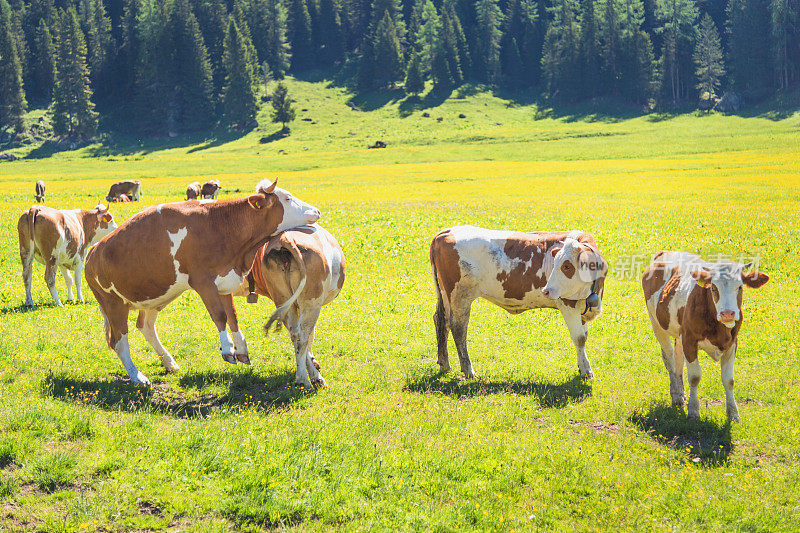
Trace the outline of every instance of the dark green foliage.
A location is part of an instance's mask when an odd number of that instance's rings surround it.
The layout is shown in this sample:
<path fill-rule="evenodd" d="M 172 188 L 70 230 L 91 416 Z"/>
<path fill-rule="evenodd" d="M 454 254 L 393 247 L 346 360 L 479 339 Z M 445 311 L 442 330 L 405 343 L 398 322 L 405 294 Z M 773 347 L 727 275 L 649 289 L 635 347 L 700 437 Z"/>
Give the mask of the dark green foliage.
<path fill-rule="evenodd" d="M 601 94 L 600 79 L 600 53 L 597 26 L 597 19 L 594 8 L 595 0 L 581 0 L 580 37 L 579 55 L 581 71 L 580 94 L 585 97 L 593 97 Z M 612 0 L 607 0 L 608 4 Z"/>
<path fill-rule="evenodd" d="M 235 21 L 231 18 L 225 40 L 224 64 L 226 71 L 226 82 L 223 97 L 225 117 L 229 124 L 244 127 L 254 120 L 257 110 L 255 89 L 257 82 L 254 69 L 251 63 L 251 52 L 248 48 L 246 42 Z"/>
<path fill-rule="evenodd" d="M 306 0 L 287 0 L 289 5 L 289 37 L 292 43 L 292 53 L 291 66 L 294 71 L 302 71 L 311 67 L 314 62 L 314 45 L 311 24 L 311 19 L 306 2 Z"/>
<path fill-rule="evenodd" d="M 111 74 L 111 63 L 114 57 L 115 45 L 111 32 L 111 21 L 107 15 L 102 0 L 80 0 L 78 13 L 81 26 L 86 41 L 87 57 L 93 89 L 95 93 L 104 95 L 108 93 Z"/>
<path fill-rule="evenodd" d="M 713 99 L 725 73 L 721 44 L 719 35 L 716 27 L 710 16 L 706 13 L 701 21 L 697 41 L 693 58 L 696 66 L 697 86 L 701 99 Z"/>
<path fill-rule="evenodd" d="M 767 0 L 730 0 L 728 6 L 728 43 L 727 68 L 732 87 L 750 99 L 760 99 L 766 95 L 773 80 L 772 55 L 770 51 L 769 32 L 764 30 L 769 26 L 770 19 Z"/>
<path fill-rule="evenodd" d="M 87 48 L 74 6 L 59 12 L 56 54 L 56 81 L 54 95 L 53 118 L 53 129 L 56 134 L 69 137 L 87 138 L 93 136 L 97 128 L 97 114 L 94 109 L 87 56 Z"/>
<path fill-rule="evenodd" d="M 491 82 L 495 81 L 500 72 L 500 42 L 502 34 L 500 29 L 503 21 L 501 12 L 496 0 L 477 0 L 475 5 L 477 29 L 476 34 L 476 41 L 478 56 L 472 58 L 478 78 L 484 81 Z"/>
<path fill-rule="evenodd" d="M 293 101 L 289 95 L 286 86 L 282 83 L 278 83 L 273 93 L 271 101 L 273 109 L 272 121 L 281 123 L 284 129 L 286 128 L 286 124 L 294 120 L 295 116 L 295 111 L 292 105 Z"/>
<path fill-rule="evenodd" d="M 419 53 L 414 53 L 408 67 L 404 85 L 406 93 L 413 95 L 421 93 L 424 89 L 424 80 L 421 69 L 421 61 Z"/>
<path fill-rule="evenodd" d="M 800 80 L 800 4 L 795 0 L 770 0 L 771 28 L 771 45 L 775 72 L 778 88 L 787 89 Z"/>
<path fill-rule="evenodd" d="M 34 46 L 35 53 L 31 76 L 33 88 L 29 87 L 31 93 L 49 102 L 52 97 L 55 84 L 55 75 L 56 71 L 55 58 L 55 47 L 50 30 L 43 20 L 40 21 L 35 35 Z"/>
<path fill-rule="evenodd" d="M 693 75 L 692 54 L 694 47 L 696 32 L 696 20 L 698 16 L 698 10 L 693 0 L 656 0 L 656 15 L 662 23 L 659 29 L 662 37 L 661 66 L 664 79 L 663 84 L 664 94 L 674 102 L 687 97 L 690 90 L 693 86 Z"/>
<path fill-rule="evenodd" d="M 22 74 L 22 66 L 17 51 L 17 45 L 13 30 L 11 9 L 6 0 L 0 0 L 0 128 L 5 128 L 11 126 L 19 132 L 22 128 L 22 117 L 27 105 L 24 92 Z"/>
<path fill-rule="evenodd" d="M 340 9 L 335 0 L 320 0 L 319 5 L 319 20 L 320 34 L 318 38 L 319 46 L 319 62 L 323 65 L 335 64 L 343 59 L 345 51 L 345 43 L 344 32 L 340 14 Z"/>
<path fill-rule="evenodd" d="M 568 100 L 573 100 L 577 98 L 580 92 L 580 81 L 581 77 L 580 62 L 580 29 L 575 17 L 576 6 L 573 0 L 557 0 L 552 10 L 552 19 L 545 36 L 542 54 L 542 70 L 548 90 L 552 95 Z"/>

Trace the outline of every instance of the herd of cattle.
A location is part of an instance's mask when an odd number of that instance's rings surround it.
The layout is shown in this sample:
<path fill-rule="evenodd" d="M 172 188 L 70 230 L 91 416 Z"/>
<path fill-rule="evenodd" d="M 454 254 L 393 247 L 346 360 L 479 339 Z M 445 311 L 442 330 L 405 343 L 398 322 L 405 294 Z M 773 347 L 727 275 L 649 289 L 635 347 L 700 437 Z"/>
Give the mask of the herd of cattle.
<path fill-rule="evenodd" d="M 239 328 L 233 296 L 246 296 L 251 303 L 260 295 L 270 298 L 277 307 L 265 326 L 266 332 L 275 321 L 286 326 L 294 346 L 297 383 L 309 388 L 327 386 L 312 351 L 315 326 L 322 307 L 338 296 L 345 278 L 345 259 L 337 240 L 317 223 L 321 211 L 264 179 L 249 197 L 216 201 L 220 183 L 213 180 L 201 186 L 197 181 L 187 187 L 187 200 L 150 206 L 118 226 L 106 206 L 99 204 L 92 210 L 60 210 L 34 204 L 19 218 L 18 231 L 27 306 L 32 306 L 31 285 L 33 259 L 45 265 L 45 280 L 55 303 L 61 305 L 55 285 L 56 267 L 66 280 L 68 300 L 84 302 L 81 288 L 83 275 L 99 304 L 105 324 L 106 343 L 117 353 L 133 383 L 150 383 L 132 361 L 128 341 L 128 314 L 138 310 L 137 327 L 171 373 L 180 369 L 159 339 L 154 325 L 159 312 L 190 287 L 199 294 L 218 330 L 222 357 L 231 364 L 250 363 L 246 340 Z M 430 258 L 437 295 L 437 307 L 434 317 L 440 370 L 449 373 L 448 332 L 453 336 L 463 374 L 468 378 L 476 377 L 467 350 L 467 330 L 472 302 L 481 297 L 514 314 L 538 307 L 559 309 L 576 349 L 580 376 L 594 377 L 586 351 L 588 323 L 600 315 L 608 265 L 592 235 L 581 232 L 522 232 L 490 230 L 472 226 L 457 226 L 438 232 L 430 245 Z M 683 366 L 686 362 L 690 389 L 688 417 L 699 417 L 698 387 L 701 377 L 698 349 L 720 363 L 729 419 L 740 419 L 733 391 L 737 337 L 742 321 L 742 288 L 761 288 L 770 278 L 760 271 L 747 272 L 752 266 L 728 261 L 708 262 L 693 254 L 659 251 L 643 275 L 642 284 L 648 313 L 670 380 L 671 401 L 676 405 L 684 404 Z M 140 181 L 114 183 L 107 198 L 139 200 Z M 44 202 L 44 182 L 36 182 L 36 202 Z"/>

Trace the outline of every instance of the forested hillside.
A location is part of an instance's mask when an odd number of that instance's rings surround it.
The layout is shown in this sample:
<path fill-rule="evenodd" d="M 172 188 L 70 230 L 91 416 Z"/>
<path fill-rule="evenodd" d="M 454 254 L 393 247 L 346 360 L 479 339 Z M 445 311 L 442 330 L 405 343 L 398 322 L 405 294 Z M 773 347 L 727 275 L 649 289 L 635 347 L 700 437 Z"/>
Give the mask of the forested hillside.
<path fill-rule="evenodd" d="M 800 85 L 800 0 L 501 0 L 0 0 L 0 128 L 21 130 L 27 108 L 51 107 L 54 134 L 69 138 L 89 138 L 97 129 L 99 113 L 115 128 L 160 135 L 203 130 L 220 123 L 242 128 L 253 120 L 264 81 L 320 70 L 361 92 L 403 86 L 408 94 L 421 93 L 429 80 L 436 90 L 448 90 L 470 81 L 513 91 L 536 91 L 555 101 L 568 102 L 607 97 L 647 106 L 702 101 L 706 105 L 727 89 L 751 103 Z"/>

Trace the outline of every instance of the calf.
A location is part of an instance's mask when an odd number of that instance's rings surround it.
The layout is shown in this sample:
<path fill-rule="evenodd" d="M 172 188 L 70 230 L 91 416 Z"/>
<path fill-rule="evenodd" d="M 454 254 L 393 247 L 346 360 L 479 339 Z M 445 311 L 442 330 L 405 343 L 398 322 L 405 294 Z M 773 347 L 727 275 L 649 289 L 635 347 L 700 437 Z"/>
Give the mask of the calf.
<path fill-rule="evenodd" d="M 41 180 L 38 180 L 35 185 L 35 199 L 37 203 L 43 203 L 45 199 L 45 182 Z"/>
<path fill-rule="evenodd" d="M 602 312 L 601 298 L 608 266 L 590 234 L 576 231 L 566 232 L 521 232 L 489 230 L 472 226 L 457 226 L 442 231 L 433 238 L 430 254 L 438 302 L 434 318 L 438 347 L 438 363 L 443 373 L 450 371 L 447 343 L 448 330 L 452 332 L 458 353 L 462 372 L 469 378 L 475 377 L 466 347 L 467 329 L 472 302 L 480 296 L 513 314 L 536 308 L 554 308 L 560 311 L 576 348 L 578 368 L 582 377 L 591 378 L 593 374 L 585 349 L 589 323 Z"/>
<path fill-rule="evenodd" d="M 18 222 L 18 235 L 26 297 L 25 306 L 34 306 L 31 294 L 32 268 L 33 260 L 45 265 L 45 280 L 56 305 L 62 306 L 55 285 L 56 268 L 60 268 L 67 287 L 67 300 L 74 302 L 72 270 L 75 274 L 74 283 L 78 301 L 83 302 L 82 287 L 82 273 L 87 252 L 90 247 L 117 227 L 107 207 L 99 203 L 93 210 L 57 210 L 50 207 L 34 205 L 22 214 Z"/>
<path fill-rule="evenodd" d="M 296 384 L 309 388 L 316 386 L 326 387 L 325 381 L 321 375 L 312 351 L 315 326 L 322 307 L 337 297 L 343 285 L 345 276 L 345 259 L 339 243 L 327 230 L 315 224 L 285 231 L 271 238 L 257 253 L 248 279 L 234 295 L 239 296 L 256 293 L 270 298 L 277 307 L 264 329 L 267 333 L 272 323 L 279 320 L 286 325 L 294 347 L 296 362 Z M 233 317 L 229 316 L 229 320 L 236 320 L 234 309 Z"/>
<path fill-rule="evenodd" d="M 106 199 L 108 202 L 117 201 L 123 194 L 128 196 L 132 201 L 139 201 L 141 185 L 140 181 L 136 180 L 123 180 L 112 184 Z"/>
<path fill-rule="evenodd" d="M 178 371 L 178 366 L 159 340 L 155 328 L 157 314 L 187 289 L 192 288 L 199 294 L 218 330 L 223 359 L 235 364 L 238 355 L 247 355 L 246 341 L 236 325 L 231 325 L 232 340 L 226 330 L 227 318 L 233 311 L 232 293 L 239 287 L 252 266 L 257 250 L 273 235 L 288 228 L 317 222 L 320 210 L 294 198 L 287 192 L 263 180 L 256 188 L 256 193 L 248 197 L 218 202 L 188 201 L 151 206 L 130 218 L 113 234 L 100 241 L 87 256 L 86 279 L 100 306 L 105 322 L 106 341 L 119 357 L 133 382 L 148 384 L 149 380 L 133 363 L 129 350 L 127 317 L 131 310 L 139 310 L 137 327 L 160 357 L 166 371 Z"/>
<path fill-rule="evenodd" d="M 197 199 L 200 197 L 201 191 L 201 184 L 196 181 L 189 184 L 186 191 L 186 200 Z"/>
<path fill-rule="evenodd" d="M 216 199 L 220 188 L 220 183 L 216 180 L 210 180 L 203 184 L 201 191 L 201 195 L 203 199 Z"/>
<path fill-rule="evenodd" d="M 684 252 L 660 251 L 643 274 L 642 284 L 650 320 L 655 336 L 661 347 L 662 358 L 670 379 L 670 391 L 673 404 L 682 406 L 684 402 L 683 365 L 686 360 L 690 390 L 688 418 L 699 418 L 698 386 L 702 375 L 697 349 L 705 351 L 714 360 L 720 362 L 722 382 L 726 393 L 727 415 L 730 420 L 739 420 L 738 409 L 733 392 L 734 380 L 734 365 L 738 334 L 742 321 L 741 309 L 743 286 L 758 288 L 768 282 L 769 276 L 761 272 L 743 273 L 751 266 L 727 261 L 713 263 L 702 260 L 699 256 Z"/>

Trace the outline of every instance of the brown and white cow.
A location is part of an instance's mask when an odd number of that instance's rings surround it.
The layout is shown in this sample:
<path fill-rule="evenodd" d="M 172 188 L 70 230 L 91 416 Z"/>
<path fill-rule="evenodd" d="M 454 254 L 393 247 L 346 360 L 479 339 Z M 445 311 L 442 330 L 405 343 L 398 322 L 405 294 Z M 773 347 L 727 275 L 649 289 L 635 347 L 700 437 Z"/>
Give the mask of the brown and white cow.
<path fill-rule="evenodd" d="M 204 199 L 216 199 L 218 195 L 220 188 L 220 184 L 218 180 L 210 180 L 202 185 L 201 192 L 201 197 Z"/>
<path fill-rule="evenodd" d="M 140 197 L 141 184 L 139 180 L 122 180 L 111 185 L 109 192 L 106 198 L 108 202 L 118 201 L 123 194 L 128 196 L 131 201 L 139 201 Z"/>
<path fill-rule="evenodd" d="M 587 324 L 601 313 L 603 288 L 608 266 L 590 234 L 577 231 L 563 232 L 523 232 L 491 230 L 472 226 L 457 226 L 440 231 L 431 243 L 430 255 L 439 303 L 434 318 L 438 347 L 438 362 L 442 372 L 450 372 L 447 344 L 448 330 L 452 332 L 460 360 L 461 369 L 467 378 L 475 377 L 466 347 L 467 330 L 472 302 L 480 296 L 513 314 L 536 308 L 554 308 L 560 311 L 576 348 L 578 368 L 582 377 L 591 378 L 593 374 L 585 349 L 588 332 Z"/>
<path fill-rule="evenodd" d="M 196 181 L 189 184 L 186 191 L 186 200 L 197 199 L 200 197 L 201 191 L 201 184 Z"/>
<path fill-rule="evenodd" d="M 295 350 L 296 368 L 296 384 L 309 388 L 313 386 L 327 387 L 312 351 L 315 328 L 322 307 L 335 299 L 340 292 L 345 278 L 345 259 L 339 243 L 327 230 L 315 224 L 288 230 L 272 237 L 257 253 L 248 279 L 234 295 L 243 296 L 254 293 L 270 298 L 277 307 L 265 327 L 265 333 L 269 331 L 271 324 L 277 320 L 286 325 Z"/>
<path fill-rule="evenodd" d="M 699 418 L 698 386 L 702 375 L 697 349 L 702 350 L 721 364 L 721 378 L 726 393 L 727 417 L 732 420 L 740 420 L 734 394 L 734 365 L 738 334 L 742 321 L 741 309 L 743 286 L 758 288 L 768 282 L 769 276 L 761 272 L 744 273 L 751 266 L 728 261 L 706 262 L 696 255 L 684 252 L 660 251 L 643 274 L 642 284 L 648 311 L 654 333 L 661 347 L 662 358 L 670 379 L 670 391 L 673 404 L 683 406 L 684 400 L 683 364 L 686 360 L 690 390 L 687 413 L 690 418 Z"/>
<path fill-rule="evenodd" d="M 35 185 L 35 200 L 39 203 L 43 203 L 45 199 L 45 182 L 42 180 L 38 180 Z"/>
<path fill-rule="evenodd" d="M 22 214 L 18 222 L 18 231 L 20 255 L 23 269 L 23 277 L 26 293 L 26 306 L 33 306 L 31 291 L 32 271 L 33 260 L 45 265 L 45 280 L 56 305 L 62 306 L 55 284 L 56 269 L 60 268 L 67 287 L 67 300 L 74 302 L 72 270 L 75 274 L 74 281 L 78 302 L 83 302 L 82 287 L 82 273 L 87 252 L 90 247 L 117 227 L 107 207 L 99 203 L 93 210 L 58 210 L 46 206 L 34 205 Z"/>
<path fill-rule="evenodd" d="M 216 202 L 189 201 L 154 205 L 136 214 L 119 227 L 115 233 L 100 241 L 88 255 L 85 268 L 87 282 L 98 300 L 105 322 L 106 341 L 119 357 L 133 382 L 149 383 L 148 378 L 137 369 L 131 358 L 128 340 L 127 316 L 131 310 L 139 310 L 137 327 L 159 356 L 166 371 L 176 371 L 180 368 L 158 339 L 155 323 L 158 313 L 187 289 L 192 288 L 199 294 L 218 329 L 222 356 L 227 362 L 236 363 L 236 354 L 247 355 L 247 344 L 240 330 L 232 328 L 233 341 L 226 330 L 227 317 L 233 308 L 232 294 L 241 284 L 252 267 L 256 252 L 272 235 L 289 228 L 314 223 L 319 219 L 320 211 L 265 180 L 258 184 L 255 194 L 248 197 Z"/>

